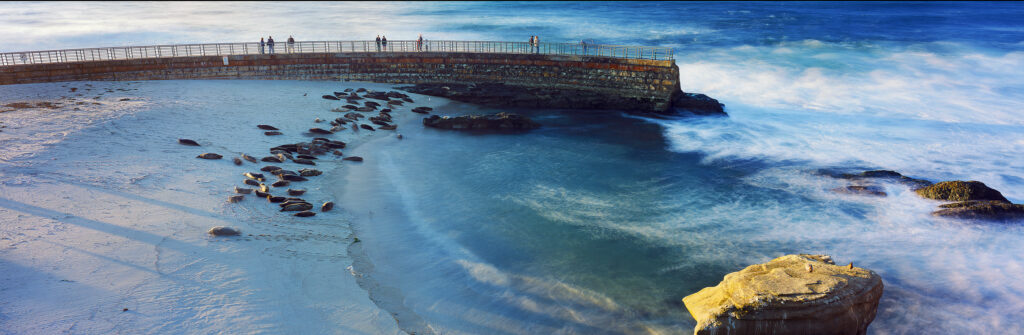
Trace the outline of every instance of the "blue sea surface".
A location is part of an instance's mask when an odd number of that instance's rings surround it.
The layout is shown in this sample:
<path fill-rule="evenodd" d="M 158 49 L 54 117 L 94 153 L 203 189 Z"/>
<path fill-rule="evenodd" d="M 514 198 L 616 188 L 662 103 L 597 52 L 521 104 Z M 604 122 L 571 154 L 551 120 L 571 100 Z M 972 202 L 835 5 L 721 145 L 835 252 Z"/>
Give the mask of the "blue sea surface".
<path fill-rule="evenodd" d="M 526 41 L 532 34 L 544 41 L 666 46 L 674 48 L 683 91 L 705 93 L 724 102 L 729 116 L 650 119 L 613 111 L 507 109 L 537 119 L 545 127 L 521 134 L 475 134 L 425 129 L 414 123 L 400 125 L 405 141 L 379 140 L 353 150 L 368 160 L 336 183 L 341 206 L 350 212 L 361 243 L 359 252 L 373 267 L 361 269 L 374 281 L 369 293 L 386 308 L 397 308 L 399 325 L 417 333 L 533 334 L 538 333 L 690 333 L 695 324 L 680 299 L 720 281 L 725 274 L 789 253 L 820 253 L 876 271 L 884 278 L 885 290 L 870 334 L 966 333 L 991 334 L 1024 333 L 1024 230 L 1021 222 L 998 224 L 941 219 L 930 214 L 940 203 L 919 198 L 904 185 L 879 182 L 889 196 L 881 198 L 836 194 L 829 190 L 848 184 L 816 173 L 820 169 L 850 170 L 889 169 L 927 180 L 977 180 L 999 190 L 1014 203 L 1024 202 L 1024 6 L 1019 2 L 443 2 L 413 3 L 286 3 L 168 5 L 160 3 L 134 3 L 116 7 L 70 3 L 3 3 L 0 7 L 0 29 L 22 37 L 0 46 L 3 51 L 168 43 L 255 41 L 261 36 L 294 36 L 300 40 L 366 40 L 383 33 L 391 40 L 414 39 L 420 32 L 429 39 Z M 453 103 L 436 111 L 442 115 L 491 113 L 503 110 Z M 67 20 L 70 12 L 82 12 L 89 20 Z M 100 24 L 115 17 L 124 17 L 119 25 Z"/>

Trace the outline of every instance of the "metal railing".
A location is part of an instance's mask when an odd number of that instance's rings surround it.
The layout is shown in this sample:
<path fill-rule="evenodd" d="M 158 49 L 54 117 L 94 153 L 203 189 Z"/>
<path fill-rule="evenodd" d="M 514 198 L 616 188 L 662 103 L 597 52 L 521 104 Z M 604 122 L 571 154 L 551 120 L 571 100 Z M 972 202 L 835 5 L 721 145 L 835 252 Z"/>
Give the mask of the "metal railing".
<path fill-rule="evenodd" d="M 296 41 L 293 46 L 283 42 L 276 42 L 274 46 L 261 47 L 259 42 L 138 46 L 74 49 L 0 53 L 0 66 L 31 64 L 60 63 L 174 57 L 243 55 L 262 54 L 325 53 L 372 52 L 403 53 L 408 52 L 454 52 L 479 53 L 568 55 L 657 60 L 673 60 L 673 49 L 664 47 L 628 46 L 573 43 L 540 43 L 535 45 L 525 42 L 470 41 L 416 41 L 394 40 L 380 45 L 373 41 Z"/>

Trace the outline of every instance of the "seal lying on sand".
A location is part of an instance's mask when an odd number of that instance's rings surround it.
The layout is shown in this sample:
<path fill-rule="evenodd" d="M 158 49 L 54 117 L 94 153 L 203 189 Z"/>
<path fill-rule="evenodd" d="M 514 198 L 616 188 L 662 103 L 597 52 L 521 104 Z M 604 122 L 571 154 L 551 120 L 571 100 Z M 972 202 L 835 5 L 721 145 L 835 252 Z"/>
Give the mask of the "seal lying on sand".
<path fill-rule="evenodd" d="M 329 201 L 323 204 L 321 208 L 321 211 L 324 212 L 330 211 L 334 207 L 334 203 Z"/>
<path fill-rule="evenodd" d="M 288 189 L 287 192 L 288 195 L 294 196 L 298 196 L 303 194 L 307 191 L 303 189 L 294 190 L 296 189 Z"/>
<path fill-rule="evenodd" d="M 268 130 L 279 130 L 278 128 L 268 125 L 264 125 L 262 124 L 257 126 L 259 129 Z"/>
<path fill-rule="evenodd" d="M 322 174 L 322 171 L 314 169 L 300 169 L 299 172 L 300 176 L 308 177 L 309 176 L 318 176 Z"/>
<path fill-rule="evenodd" d="M 220 226 L 211 228 L 208 232 L 208 234 L 216 236 L 235 236 L 240 235 L 241 231 L 239 229 L 228 227 Z"/>
<path fill-rule="evenodd" d="M 191 146 L 200 146 L 196 141 L 189 139 L 178 139 L 178 142 L 181 144 Z"/>
<path fill-rule="evenodd" d="M 301 211 L 303 212 L 295 213 L 294 216 L 301 217 L 308 217 L 315 216 L 316 214 L 316 213 L 309 211 Z"/>
<path fill-rule="evenodd" d="M 223 156 L 213 153 L 204 153 L 202 154 L 197 156 L 197 158 L 206 159 L 221 159 Z"/>
<path fill-rule="evenodd" d="M 280 210 L 281 212 L 290 211 L 307 211 L 313 208 L 312 204 L 301 202 L 295 202 L 293 203 L 284 204 Z"/>
<path fill-rule="evenodd" d="M 258 163 L 258 160 L 255 158 L 246 154 L 241 154 L 241 158 L 247 161 L 254 163 Z"/>
<path fill-rule="evenodd" d="M 265 181 L 265 178 L 263 174 L 250 172 L 247 172 L 243 175 L 248 178 L 259 181 Z"/>

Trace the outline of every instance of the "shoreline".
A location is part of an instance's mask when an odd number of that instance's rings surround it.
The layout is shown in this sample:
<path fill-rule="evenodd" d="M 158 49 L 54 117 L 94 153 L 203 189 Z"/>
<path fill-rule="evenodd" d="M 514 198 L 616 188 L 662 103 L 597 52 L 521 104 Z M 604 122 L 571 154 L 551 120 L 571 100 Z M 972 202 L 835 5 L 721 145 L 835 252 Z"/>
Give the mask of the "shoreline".
<path fill-rule="evenodd" d="M 346 250 L 353 238 L 344 213 L 336 210 L 313 218 L 297 218 L 281 213 L 249 196 L 239 204 L 225 203 L 231 187 L 243 179 L 240 171 L 257 171 L 260 165 L 245 163 L 241 168 L 231 165 L 230 156 L 242 152 L 260 156 L 269 146 L 260 143 L 280 143 L 313 138 L 293 132 L 287 136 L 266 137 L 254 126 L 258 123 L 288 124 L 293 115 L 270 112 L 270 120 L 237 123 L 229 119 L 260 118 L 250 113 L 236 113 L 238 101 L 209 101 L 192 108 L 205 109 L 207 104 L 230 105 L 224 121 L 204 123 L 209 114 L 178 122 L 178 129 L 165 121 L 176 108 L 157 101 L 168 98 L 160 91 L 176 84 L 184 94 L 203 86 L 226 90 L 265 84 L 257 83 L 113 83 L 91 82 L 24 85 L 17 89 L 60 91 L 68 86 L 123 87 L 143 88 L 115 107 L 99 106 L 110 113 L 91 111 L 68 116 L 70 110 L 28 110 L 1 113 L 0 118 L 13 126 L 0 133 L 5 144 L 22 143 L 3 160 L 0 211 L 0 268 L 5 269 L 3 299 L 0 311 L 8 317 L 3 328 L 22 333 L 77 331 L 100 333 L 144 329 L 150 332 L 201 332 L 225 328 L 254 332 L 401 333 L 391 315 L 374 305 L 346 268 L 353 263 Z M 300 93 L 272 92 L 270 100 L 295 100 L 285 105 L 313 111 L 296 115 L 311 128 L 315 116 L 341 116 L 325 110 L 315 87 L 350 88 L 393 86 L 358 82 L 289 82 L 266 88 L 310 91 L 304 104 Z M 333 198 L 327 180 L 306 182 L 310 202 Z M 385 134 L 363 132 L 331 137 L 350 142 L 347 155 L 365 141 Z M 243 236 L 231 238 L 209 237 L 205 230 L 218 225 L 241 227 Z M 318 167 L 336 175 L 352 163 L 335 158 Z M 228 160 L 208 161 L 194 158 L 196 151 L 220 152 Z M 174 143 L 178 137 L 195 138 L 204 145 L 197 150 Z M 78 153 L 75 147 L 87 147 L 103 138 L 98 148 Z M 27 269 L 54 268 L 52 275 Z M 110 289 L 99 291 L 85 289 L 82 284 Z M 193 132 L 204 136 L 166 134 Z M 25 236 L 42 228 L 40 236 Z M 60 297 L 74 297 L 71 304 Z M 103 148 L 119 148 L 110 153 Z"/>

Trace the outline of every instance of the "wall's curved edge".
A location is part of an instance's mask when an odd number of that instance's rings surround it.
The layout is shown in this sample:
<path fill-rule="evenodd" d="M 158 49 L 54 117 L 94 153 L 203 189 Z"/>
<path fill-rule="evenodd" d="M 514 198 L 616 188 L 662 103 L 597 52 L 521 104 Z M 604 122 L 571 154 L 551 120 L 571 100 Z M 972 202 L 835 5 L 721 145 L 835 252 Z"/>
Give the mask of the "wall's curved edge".
<path fill-rule="evenodd" d="M 609 108 L 660 111 L 670 109 L 673 99 L 679 94 L 678 71 L 673 61 L 556 55 L 428 52 L 412 53 L 372 53 L 318 53 L 160 58 L 64 63 L 19 65 L 0 67 L 0 85 L 68 81 L 212 79 L 325 80 L 344 80 L 412 84 L 439 83 L 501 83 L 511 87 L 568 92 L 559 96 L 550 107 L 565 108 L 593 108 L 600 105 Z M 575 104 L 571 97 L 580 95 L 601 97 L 604 103 Z"/>

